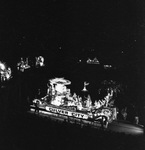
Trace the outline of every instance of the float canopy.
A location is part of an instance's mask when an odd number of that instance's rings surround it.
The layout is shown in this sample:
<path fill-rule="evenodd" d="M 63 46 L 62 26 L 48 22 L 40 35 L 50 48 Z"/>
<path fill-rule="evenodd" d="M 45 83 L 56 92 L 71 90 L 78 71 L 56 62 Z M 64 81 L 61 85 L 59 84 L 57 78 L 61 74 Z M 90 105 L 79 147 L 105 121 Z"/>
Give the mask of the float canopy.
<path fill-rule="evenodd" d="M 71 81 L 67 80 L 63 78 L 55 78 L 50 80 L 49 80 L 51 84 L 60 84 L 67 85 L 71 84 Z"/>

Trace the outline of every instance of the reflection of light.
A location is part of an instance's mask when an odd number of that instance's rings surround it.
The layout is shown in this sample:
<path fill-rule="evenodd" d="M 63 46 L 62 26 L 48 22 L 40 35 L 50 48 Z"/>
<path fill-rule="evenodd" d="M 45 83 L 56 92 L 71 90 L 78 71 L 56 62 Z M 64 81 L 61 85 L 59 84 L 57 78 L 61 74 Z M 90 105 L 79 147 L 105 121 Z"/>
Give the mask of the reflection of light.
<path fill-rule="evenodd" d="M 117 130 L 115 131 L 119 132 L 123 132 L 127 134 L 134 135 L 143 135 L 144 134 L 144 130 L 143 127 L 138 126 L 140 125 L 135 125 L 131 124 L 123 123 L 120 122 L 118 126 L 116 126 L 116 128 Z M 113 131 L 115 129 L 114 127 Z"/>

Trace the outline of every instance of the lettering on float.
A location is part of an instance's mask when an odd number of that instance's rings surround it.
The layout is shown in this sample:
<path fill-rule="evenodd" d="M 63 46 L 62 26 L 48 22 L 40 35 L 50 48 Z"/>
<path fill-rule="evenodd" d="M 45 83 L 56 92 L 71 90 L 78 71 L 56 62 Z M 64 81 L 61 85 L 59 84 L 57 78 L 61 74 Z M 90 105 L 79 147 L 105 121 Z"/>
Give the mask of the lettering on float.
<path fill-rule="evenodd" d="M 55 108 L 47 106 L 46 105 L 46 110 L 53 113 L 58 113 L 58 114 L 70 116 L 82 119 L 88 119 L 88 115 L 80 113 L 68 111 L 66 110 Z"/>

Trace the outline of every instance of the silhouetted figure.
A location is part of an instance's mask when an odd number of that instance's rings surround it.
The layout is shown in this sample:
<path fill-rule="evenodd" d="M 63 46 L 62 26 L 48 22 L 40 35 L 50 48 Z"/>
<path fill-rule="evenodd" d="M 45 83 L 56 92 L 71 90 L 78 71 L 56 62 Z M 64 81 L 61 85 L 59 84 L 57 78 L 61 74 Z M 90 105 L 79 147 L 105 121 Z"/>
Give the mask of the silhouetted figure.
<path fill-rule="evenodd" d="M 126 120 L 127 116 L 127 107 L 123 108 L 125 109 L 122 109 L 121 113 L 122 115 L 124 120 Z"/>
<path fill-rule="evenodd" d="M 35 96 L 36 99 L 40 99 L 42 97 L 41 92 L 41 90 L 39 88 Z"/>
<path fill-rule="evenodd" d="M 101 125 L 101 129 L 103 129 L 103 131 L 106 127 L 107 129 L 108 124 L 107 117 L 103 116 L 101 120 L 100 121 Z"/>
<path fill-rule="evenodd" d="M 139 124 L 139 117 L 137 116 L 135 116 L 135 124 Z"/>
<path fill-rule="evenodd" d="M 39 114 L 39 101 L 38 100 L 34 103 L 35 109 L 35 114 Z"/>

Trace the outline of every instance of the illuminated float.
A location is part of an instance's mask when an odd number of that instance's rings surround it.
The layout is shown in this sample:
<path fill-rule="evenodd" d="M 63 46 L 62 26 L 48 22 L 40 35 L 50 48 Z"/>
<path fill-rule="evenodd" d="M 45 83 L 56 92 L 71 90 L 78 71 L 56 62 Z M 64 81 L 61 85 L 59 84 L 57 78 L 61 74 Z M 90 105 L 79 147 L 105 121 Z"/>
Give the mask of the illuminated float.
<path fill-rule="evenodd" d="M 8 80 L 11 78 L 12 78 L 12 73 L 11 68 L 6 65 L 6 63 L 0 61 L 0 72 L 1 82 Z"/>
<path fill-rule="evenodd" d="M 36 65 L 35 63 L 36 67 L 41 67 L 45 66 L 44 61 L 44 57 L 40 56 L 36 57 L 35 56 L 36 61 Z"/>
<path fill-rule="evenodd" d="M 35 57 L 35 61 L 33 64 L 32 60 L 27 57 L 24 59 L 22 56 L 21 59 L 17 64 L 17 70 L 21 71 L 22 72 L 23 72 L 28 69 L 31 68 L 35 65 L 36 69 L 37 68 L 45 66 L 44 61 L 44 57 L 41 56 Z"/>
<path fill-rule="evenodd" d="M 19 61 L 17 64 L 17 70 L 22 71 L 20 72 L 24 72 L 27 68 L 28 69 L 32 67 L 28 64 L 28 59 L 27 57 L 25 61 L 24 58 L 21 57 L 20 63 Z"/>
<path fill-rule="evenodd" d="M 70 89 L 67 88 L 67 85 L 69 85 L 72 83 L 70 81 L 63 78 L 56 78 L 49 80 L 50 84 L 49 82 L 47 93 L 46 96 L 41 98 L 42 99 L 35 99 L 34 98 L 33 103 L 39 102 L 39 106 L 40 110 L 46 110 L 41 112 L 49 114 L 50 113 L 52 113 L 67 116 L 68 116 L 76 118 L 94 121 L 99 121 L 104 124 L 102 125 L 105 127 L 107 127 L 108 123 L 109 123 L 116 119 L 116 108 L 109 105 L 109 103 L 113 95 L 113 91 L 109 92 L 108 93 L 104 98 L 104 99 L 98 101 L 96 100 L 93 105 L 90 94 L 89 94 L 84 102 L 82 99 L 82 97 L 78 96 L 75 92 L 72 96 Z M 31 105 L 31 111 L 33 111 L 35 110 L 35 106 L 33 105 Z M 85 82 L 84 83 L 85 86 L 89 84 Z"/>
<path fill-rule="evenodd" d="M 95 57 L 95 58 L 91 60 L 89 57 L 87 60 L 87 64 L 100 64 L 99 60 Z"/>

